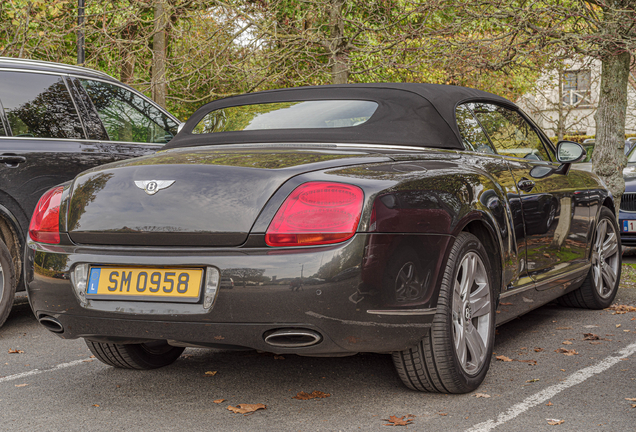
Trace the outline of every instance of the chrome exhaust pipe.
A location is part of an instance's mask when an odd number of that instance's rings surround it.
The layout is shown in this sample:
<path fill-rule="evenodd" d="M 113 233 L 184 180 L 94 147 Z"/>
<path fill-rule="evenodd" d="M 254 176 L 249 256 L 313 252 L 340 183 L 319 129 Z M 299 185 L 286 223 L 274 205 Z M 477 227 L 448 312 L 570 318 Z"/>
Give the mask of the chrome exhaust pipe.
<path fill-rule="evenodd" d="M 56 319 L 52 317 L 44 315 L 39 318 L 39 323 L 49 330 L 50 331 L 56 333 L 63 333 L 64 329 L 61 323 Z"/>
<path fill-rule="evenodd" d="M 284 348 L 294 348 L 311 346 L 319 343 L 322 341 L 322 337 L 319 333 L 312 330 L 302 329 L 280 329 L 265 334 L 264 339 L 266 343 L 272 346 Z"/>

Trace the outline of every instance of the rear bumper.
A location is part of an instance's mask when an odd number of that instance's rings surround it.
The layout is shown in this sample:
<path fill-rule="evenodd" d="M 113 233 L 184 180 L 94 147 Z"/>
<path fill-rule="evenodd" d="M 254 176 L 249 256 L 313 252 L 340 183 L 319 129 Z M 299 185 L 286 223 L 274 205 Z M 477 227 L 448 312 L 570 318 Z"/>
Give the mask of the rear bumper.
<path fill-rule="evenodd" d="M 37 318 L 48 316 L 57 319 L 64 329 L 58 336 L 69 339 L 81 337 L 95 340 L 128 343 L 162 339 L 177 344 L 237 348 L 249 348 L 280 353 L 325 354 L 360 352 L 387 352 L 405 349 L 414 345 L 426 334 L 435 312 L 439 274 L 451 237 L 438 235 L 402 235 L 358 234 L 348 242 L 334 246 L 294 249 L 183 249 L 117 248 L 74 246 L 47 246 L 30 242 L 27 252 L 27 289 L 31 306 Z M 234 289 L 218 289 L 214 305 L 210 311 L 203 310 L 201 304 L 185 304 L 115 300 L 93 300 L 82 307 L 70 280 L 70 271 L 79 263 L 110 265 L 169 266 L 212 266 L 234 281 Z M 397 300 L 391 286 L 387 286 L 389 263 L 394 252 L 407 244 L 419 251 L 426 285 L 417 299 Z M 287 348 L 273 347 L 265 342 L 264 335 L 274 330 L 287 328 L 305 329 L 320 333 L 322 341 L 312 346 Z"/>

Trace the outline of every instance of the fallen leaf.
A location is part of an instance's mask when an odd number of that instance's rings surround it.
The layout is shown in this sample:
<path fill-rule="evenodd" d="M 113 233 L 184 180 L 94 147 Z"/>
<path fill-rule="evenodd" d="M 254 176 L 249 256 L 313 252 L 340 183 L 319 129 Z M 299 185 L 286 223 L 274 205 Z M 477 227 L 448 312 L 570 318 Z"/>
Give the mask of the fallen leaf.
<path fill-rule="evenodd" d="M 565 420 L 552 419 L 546 419 L 549 425 L 559 425 L 565 422 L 563 421 Z"/>
<path fill-rule="evenodd" d="M 496 359 L 502 361 L 507 362 L 511 362 L 514 361 L 510 358 L 503 355 L 498 355 L 500 356 L 496 356 Z"/>
<path fill-rule="evenodd" d="M 207 371 L 206 370 L 205 375 L 209 376 L 213 376 L 217 374 L 219 372 L 217 371 Z"/>
<path fill-rule="evenodd" d="M 215 336 L 214 339 L 217 340 L 223 340 L 226 339 L 222 336 Z"/>
<path fill-rule="evenodd" d="M 389 424 L 385 424 L 384 426 L 407 426 L 407 425 L 412 423 L 412 420 L 407 418 L 405 420 L 405 416 L 399 418 L 396 416 L 390 416 L 389 419 L 382 419 L 382 420 L 390 422 Z"/>
<path fill-rule="evenodd" d="M 585 335 L 584 333 L 584 339 L 582 340 L 599 340 L 599 336 L 592 333 L 586 333 Z"/>
<path fill-rule="evenodd" d="M 602 344 L 602 342 L 600 341 L 591 341 L 588 343 L 596 345 L 598 344 Z"/>
<path fill-rule="evenodd" d="M 212 401 L 217 404 L 219 404 L 225 401 L 225 399 L 219 399 Z"/>
<path fill-rule="evenodd" d="M 558 327 L 555 329 L 560 330 L 569 330 L 573 328 L 571 327 Z"/>
<path fill-rule="evenodd" d="M 621 324 L 616 324 L 615 328 L 616 327 L 617 328 L 621 327 Z"/>
<path fill-rule="evenodd" d="M 94 358 L 92 359 L 97 358 L 93 355 L 92 355 L 88 358 Z"/>
<path fill-rule="evenodd" d="M 438 415 L 442 416 L 446 416 L 449 414 L 440 412 L 439 411 Z"/>
<path fill-rule="evenodd" d="M 526 383 L 531 383 L 540 381 L 540 379 L 536 379 L 536 378 L 534 379 L 526 380 Z"/>
<path fill-rule="evenodd" d="M 578 355 L 578 351 L 577 353 L 574 349 L 569 350 L 565 348 L 560 348 L 554 351 L 558 353 L 563 353 L 564 355 L 569 356 Z"/>
<path fill-rule="evenodd" d="M 542 255 L 547 258 L 551 258 L 551 256 L 549 254 L 545 253 Z"/>
<path fill-rule="evenodd" d="M 531 365 L 536 365 L 538 361 L 534 360 L 528 359 L 530 360 L 517 360 L 515 361 L 527 363 Z"/>
<path fill-rule="evenodd" d="M 501 302 L 500 305 L 506 306 L 513 305 L 513 303 L 507 303 Z"/>
<path fill-rule="evenodd" d="M 21 354 L 25 352 L 23 350 L 15 349 L 9 349 L 8 352 L 10 354 Z"/>
<path fill-rule="evenodd" d="M 563 369 L 561 369 L 559 370 L 564 372 L 567 370 Z"/>
<path fill-rule="evenodd" d="M 479 398 L 490 398 L 491 396 L 487 394 L 483 393 L 477 393 L 473 395 L 474 397 Z"/>
<path fill-rule="evenodd" d="M 636 307 L 632 306 L 614 304 L 607 308 L 607 310 L 619 311 L 626 312 L 636 312 Z"/>
<path fill-rule="evenodd" d="M 542 348 L 537 348 L 539 347 L 535 348 L 534 349 L 535 352 L 541 352 L 545 350 Z"/>
<path fill-rule="evenodd" d="M 100 407 L 100 405 L 98 404 L 94 404 L 91 406 L 96 407 Z"/>
<path fill-rule="evenodd" d="M 260 409 L 266 409 L 266 405 L 262 404 L 263 403 L 259 403 L 257 404 L 237 404 L 237 406 L 236 407 L 230 406 L 229 405 L 227 409 L 235 413 L 245 414 L 249 414 L 254 412 Z"/>
<path fill-rule="evenodd" d="M 636 404 L 631 404 L 632 409 L 633 408 L 636 408 Z"/>
<path fill-rule="evenodd" d="M 553 404 L 550 400 L 546 405 L 547 406 L 553 406 Z"/>
<path fill-rule="evenodd" d="M 636 398 L 625 398 L 625 400 L 630 401 L 636 401 Z"/>
<path fill-rule="evenodd" d="M 316 390 L 311 393 L 307 393 L 303 391 L 299 392 L 296 396 L 292 397 L 295 399 L 302 400 L 308 400 L 316 398 L 326 398 L 331 396 L 331 394 L 325 393 L 321 391 Z"/>
<path fill-rule="evenodd" d="M 563 341 L 562 344 L 566 345 L 570 345 L 573 343 L 570 341 Z"/>
<path fill-rule="evenodd" d="M 274 359 L 277 360 L 286 360 L 284 359 L 286 358 L 281 355 L 274 355 Z"/>
<path fill-rule="evenodd" d="M 14 386 L 16 387 L 24 387 L 28 385 L 29 384 L 24 383 L 26 384 L 18 384 Z"/>

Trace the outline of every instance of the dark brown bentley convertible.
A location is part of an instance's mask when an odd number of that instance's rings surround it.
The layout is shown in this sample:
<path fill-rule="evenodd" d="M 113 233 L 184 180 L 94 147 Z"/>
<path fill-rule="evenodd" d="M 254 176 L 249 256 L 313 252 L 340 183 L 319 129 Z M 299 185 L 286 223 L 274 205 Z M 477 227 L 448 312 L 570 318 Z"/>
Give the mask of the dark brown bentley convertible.
<path fill-rule="evenodd" d="M 30 222 L 27 277 L 30 305 L 41 324 L 64 339 L 83 337 L 97 358 L 114 367 L 146 369 L 169 365 L 188 347 L 248 349 L 313 356 L 340 356 L 364 352 L 391 353 L 399 376 L 410 389 L 433 392 L 462 393 L 478 388 L 490 366 L 495 326 L 558 298 L 565 306 L 596 309 L 609 306 L 616 293 L 621 267 L 620 241 L 612 197 L 598 178 L 571 165 L 585 157 L 585 150 L 576 143 L 560 142 L 555 149 L 540 129 L 509 100 L 473 89 L 423 84 L 367 84 L 278 90 L 239 96 L 210 103 L 197 111 L 161 153 L 94 168 L 44 194 Z"/>

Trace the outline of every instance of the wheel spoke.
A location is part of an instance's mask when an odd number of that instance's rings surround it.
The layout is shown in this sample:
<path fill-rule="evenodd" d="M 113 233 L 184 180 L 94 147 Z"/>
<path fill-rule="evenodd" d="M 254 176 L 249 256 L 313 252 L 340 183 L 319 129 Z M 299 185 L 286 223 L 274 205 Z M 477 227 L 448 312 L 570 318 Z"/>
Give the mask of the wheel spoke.
<path fill-rule="evenodd" d="M 460 282 L 456 280 L 455 282 L 455 286 L 453 292 L 453 298 L 452 307 L 453 311 L 459 314 L 461 314 L 462 301 L 461 296 L 461 287 Z"/>
<path fill-rule="evenodd" d="M 602 220 L 599 224 L 598 226 L 596 242 L 596 250 L 600 251 L 604 240 L 607 228 L 607 222 L 606 220 Z"/>
<path fill-rule="evenodd" d="M 596 266 L 593 266 L 593 278 L 595 286 L 598 288 L 601 286 L 602 282 L 601 277 L 601 273 L 600 268 L 598 265 L 594 265 Z"/>
<path fill-rule="evenodd" d="M 473 364 L 477 367 L 481 364 L 483 356 L 486 350 L 484 342 L 481 336 L 477 331 L 477 329 L 471 324 L 473 323 L 468 323 L 468 327 L 466 331 L 465 340 L 466 338 L 466 344 L 473 360 Z"/>
<path fill-rule="evenodd" d="M 599 255 L 598 251 L 594 250 L 593 249 L 591 256 L 591 262 L 593 265 L 597 264 L 599 259 Z"/>
<path fill-rule="evenodd" d="M 469 256 L 465 257 L 464 263 L 465 263 L 461 286 L 461 296 L 464 301 L 467 297 L 474 282 L 475 272 L 475 267 L 476 261 L 474 256 Z"/>
<path fill-rule="evenodd" d="M 616 238 L 616 234 L 612 232 L 608 236 L 607 240 L 603 244 L 602 250 L 604 255 L 604 259 L 607 260 L 617 253 L 618 249 L 618 246 Z"/>
<path fill-rule="evenodd" d="M 484 295 L 476 299 L 471 296 L 471 302 L 472 317 L 474 318 L 482 316 L 490 313 L 490 299 L 488 295 Z M 483 285 L 487 287 L 486 283 Z"/>
<path fill-rule="evenodd" d="M 455 330 L 455 347 L 458 359 L 460 363 L 464 366 L 466 365 L 466 359 L 467 355 L 465 334 L 463 326 L 457 321 L 454 322 Z"/>
<path fill-rule="evenodd" d="M 604 266 L 601 272 L 604 281 L 607 286 L 608 290 L 612 290 L 615 285 L 616 281 L 616 274 L 611 266 L 607 265 L 605 266 Z M 603 290 L 600 290 L 600 293 L 603 294 Z"/>

